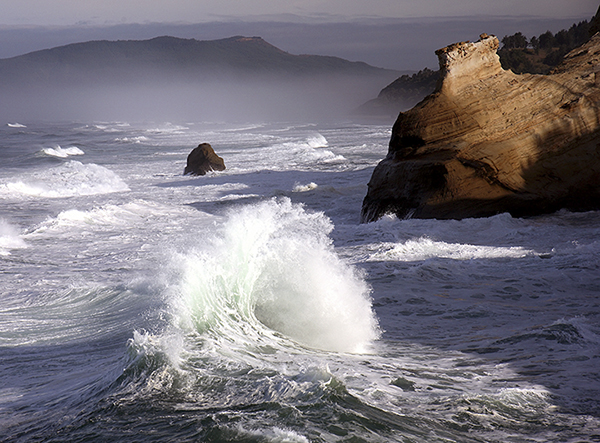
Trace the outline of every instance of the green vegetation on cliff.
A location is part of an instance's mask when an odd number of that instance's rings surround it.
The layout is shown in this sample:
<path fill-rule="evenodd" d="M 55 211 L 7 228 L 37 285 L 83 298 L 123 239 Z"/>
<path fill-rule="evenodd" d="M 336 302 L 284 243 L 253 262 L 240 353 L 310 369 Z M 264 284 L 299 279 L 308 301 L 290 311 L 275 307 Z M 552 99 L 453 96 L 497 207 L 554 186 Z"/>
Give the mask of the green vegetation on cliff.
<path fill-rule="evenodd" d="M 554 34 L 550 30 L 529 40 L 521 32 L 501 38 L 502 47 L 498 52 L 503 69 L 509 69 L 518 74 L 526 73 L 541 74 L 549 73 L 554 67 L 561 63 L 565 55 L 575 48 L 585 43 L 589 38 L 589 33 L 591 24 L 587 21 L 581 21 L 567 30 L 564 29 Z"/>

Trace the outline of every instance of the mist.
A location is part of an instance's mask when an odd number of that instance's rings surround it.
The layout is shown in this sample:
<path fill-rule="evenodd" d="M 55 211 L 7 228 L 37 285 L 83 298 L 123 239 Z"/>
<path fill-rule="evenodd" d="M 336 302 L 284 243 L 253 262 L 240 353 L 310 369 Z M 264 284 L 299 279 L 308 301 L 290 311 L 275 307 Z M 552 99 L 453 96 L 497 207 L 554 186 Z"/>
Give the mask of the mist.
<path fill-rule="evenodd" d="M 3 106 L 0 110 L 0 120 L 24 123 L 31 121 L 217 121 L 240 122 L 289 121 L 316 122 L 337 121 L 354 118 L 353 110 L 376 95 L 385 86 L 387 81 L 359 78 L 351 76 L 323 76 L 314 78 L 276 79 L 270 77 L 260 78 L 209 80 L 199 82 L 173 81 L 169 79 L 144 81 L 133 84 L 109 84 L 72 86 L 63 84 L 50 87 L 33 87 L 1 92 Z"/>

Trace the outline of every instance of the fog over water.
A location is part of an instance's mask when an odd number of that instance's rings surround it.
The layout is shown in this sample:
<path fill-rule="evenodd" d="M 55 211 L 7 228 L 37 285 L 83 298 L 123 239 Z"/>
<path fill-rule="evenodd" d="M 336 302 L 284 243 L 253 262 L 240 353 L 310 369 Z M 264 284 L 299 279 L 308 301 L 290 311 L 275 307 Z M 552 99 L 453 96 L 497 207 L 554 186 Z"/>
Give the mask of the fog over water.
<path fill-rule="evenodd" d="M 442 11 L 452 3 L 439 3 L 429 16 L 401 18 L 391 13 L 385 19 L 381 3 L 373 3 L 373 17 L 324 14 L 320 16 L 286 14 L 258 15 L 237 19 L 232 16 L 211 20 L 208 14 L 202 23 L 176 22 L 130 22 L 101 24 L 97 18 L 72 25 L 29 25 L 17 20 L 11 23 L 7 14 L 4 25 L 0 22 L 0 58 L 9 58 L 39 50 L 79 42 L 103 40 L 146 40 L 165 35 L 195 40 L 217 40 L 237 35 L 261 37 L 270 44 L 290 54 L 305 54 L 333 56 L 398 71 L 398 75 L 426 68 L 437 69 L 438 64 L 435 50 L 458 41 L 477 40 L 481 33 L 495 34 L 499 37 L 521 31 L 529 38 L 549 30 L 556 32 L 582 20 L 589 20 L 595 12 L 595 6 L 578 5 L 572 9 L 573 16 L 561 17 L 544 12 L 546 16 L 484 15 L 460 16 L 461 8 L 453 8 L 451 15 L 444 17 Z M 166 119 L 244 121 L 295 119 L 316 121 L 349 118 L 355 108 L 373 98 L 396 77 L 362 78 L 341 75 L 298 78 L 287 76 L 267 78 L 263 75 L 253 76 L 241 71 L 218 76 L 207 81 L 183 81 L 170 74 L 149 80 L 144 71 L 118 74 L 128 77 L 126 85 L 120 85 L 121 78 L 106 78 L 100 73 L 83 87 L 74 85 L 71 81 L 41 87 L 34 76 L 23 85 L 0 88 L 3 105 L 0 111 L 0 118 L 16 120 L 60 120 L 89 119 L 162 120 Z M 482 3 L 471 12 L 484 14 L 490 7 Z M 351 9 L 346 9 L 343 14 L 351 14 Z M 516 9 L 505 12 L 515 14 Z M 56 67 L 48 66 L 50 72 Z"/>
<path fill-rule="evenodd" d="M 313 79 L 281 79 L 273 80 L 254 78 L 243 80 L 208 80 L 204 82 L 149 82 L 141 82 L 130 85 L 106 85 L 70 87 L 66 85 L 50 88 L 35 88 L 4 92 L 4 105 L 0 111 L 0 118 L 9 121 L 113 120 L 144 121 L 255 121 L 275 120 L 330 121 L 350 118 L 352 110 L 376 95 L 388 80 L 377 80 L 338 76 L 332 77 L 323 76 Z"/>

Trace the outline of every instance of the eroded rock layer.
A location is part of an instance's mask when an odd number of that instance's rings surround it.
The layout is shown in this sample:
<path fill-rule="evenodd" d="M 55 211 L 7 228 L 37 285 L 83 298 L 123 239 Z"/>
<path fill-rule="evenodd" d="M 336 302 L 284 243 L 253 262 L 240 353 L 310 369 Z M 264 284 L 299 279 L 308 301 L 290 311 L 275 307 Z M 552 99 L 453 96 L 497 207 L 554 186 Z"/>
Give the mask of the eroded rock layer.
<path fill-rule="evenodd" d="M 589 42 L 568 54 L 564 62 L 549 75 L 516 74 L 503 70 L 496 52 L 499 46 L 498 38 L 483 34 L 478 42 L 461 42 L 436 51 L 440 62 L 441 78 L 435 92 L 407 112 L 400 114 L 393 128 L 387 156 L 374 170 L 362 208 L 363 222 L 374 221 L 386 213 L 396 213 L 399 217 L 438 218 L 459 218 L 488 216 L 503 212 L 519 216 L 547 213 L 563 208 L 574 210 L 600 209 L 600 33 L 593 36 Z"/>

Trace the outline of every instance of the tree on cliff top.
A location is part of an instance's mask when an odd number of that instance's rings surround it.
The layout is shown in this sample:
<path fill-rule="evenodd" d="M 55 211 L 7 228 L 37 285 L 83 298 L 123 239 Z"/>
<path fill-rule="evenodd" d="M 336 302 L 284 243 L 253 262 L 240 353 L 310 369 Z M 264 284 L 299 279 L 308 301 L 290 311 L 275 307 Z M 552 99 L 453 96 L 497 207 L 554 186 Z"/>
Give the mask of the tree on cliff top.
<path fill-rule="evenodd" d="M 591 25 L 587 20 L 572 25 L 568 30 L 563 29 L 554 34 L 550 30 L 538 36 L 534 36 L 528 42 L 526 37 L 520 32 L 502 38 L 502 47 L 498 52 L 503 69 L 510 69 L 516 73 L 524 73 L 545 74 L 549 72 L 556 66 L 561 63 L 565 55 L 573 49 L 583 44 L 588 40 Z"/>
<path fill-rule="evenodd" d="M 502 39 L 502 43 L 504 48 L 526 48 L 529 44 L 527 39 L 520 31 L 511 36 L 506 36 Z"/>

